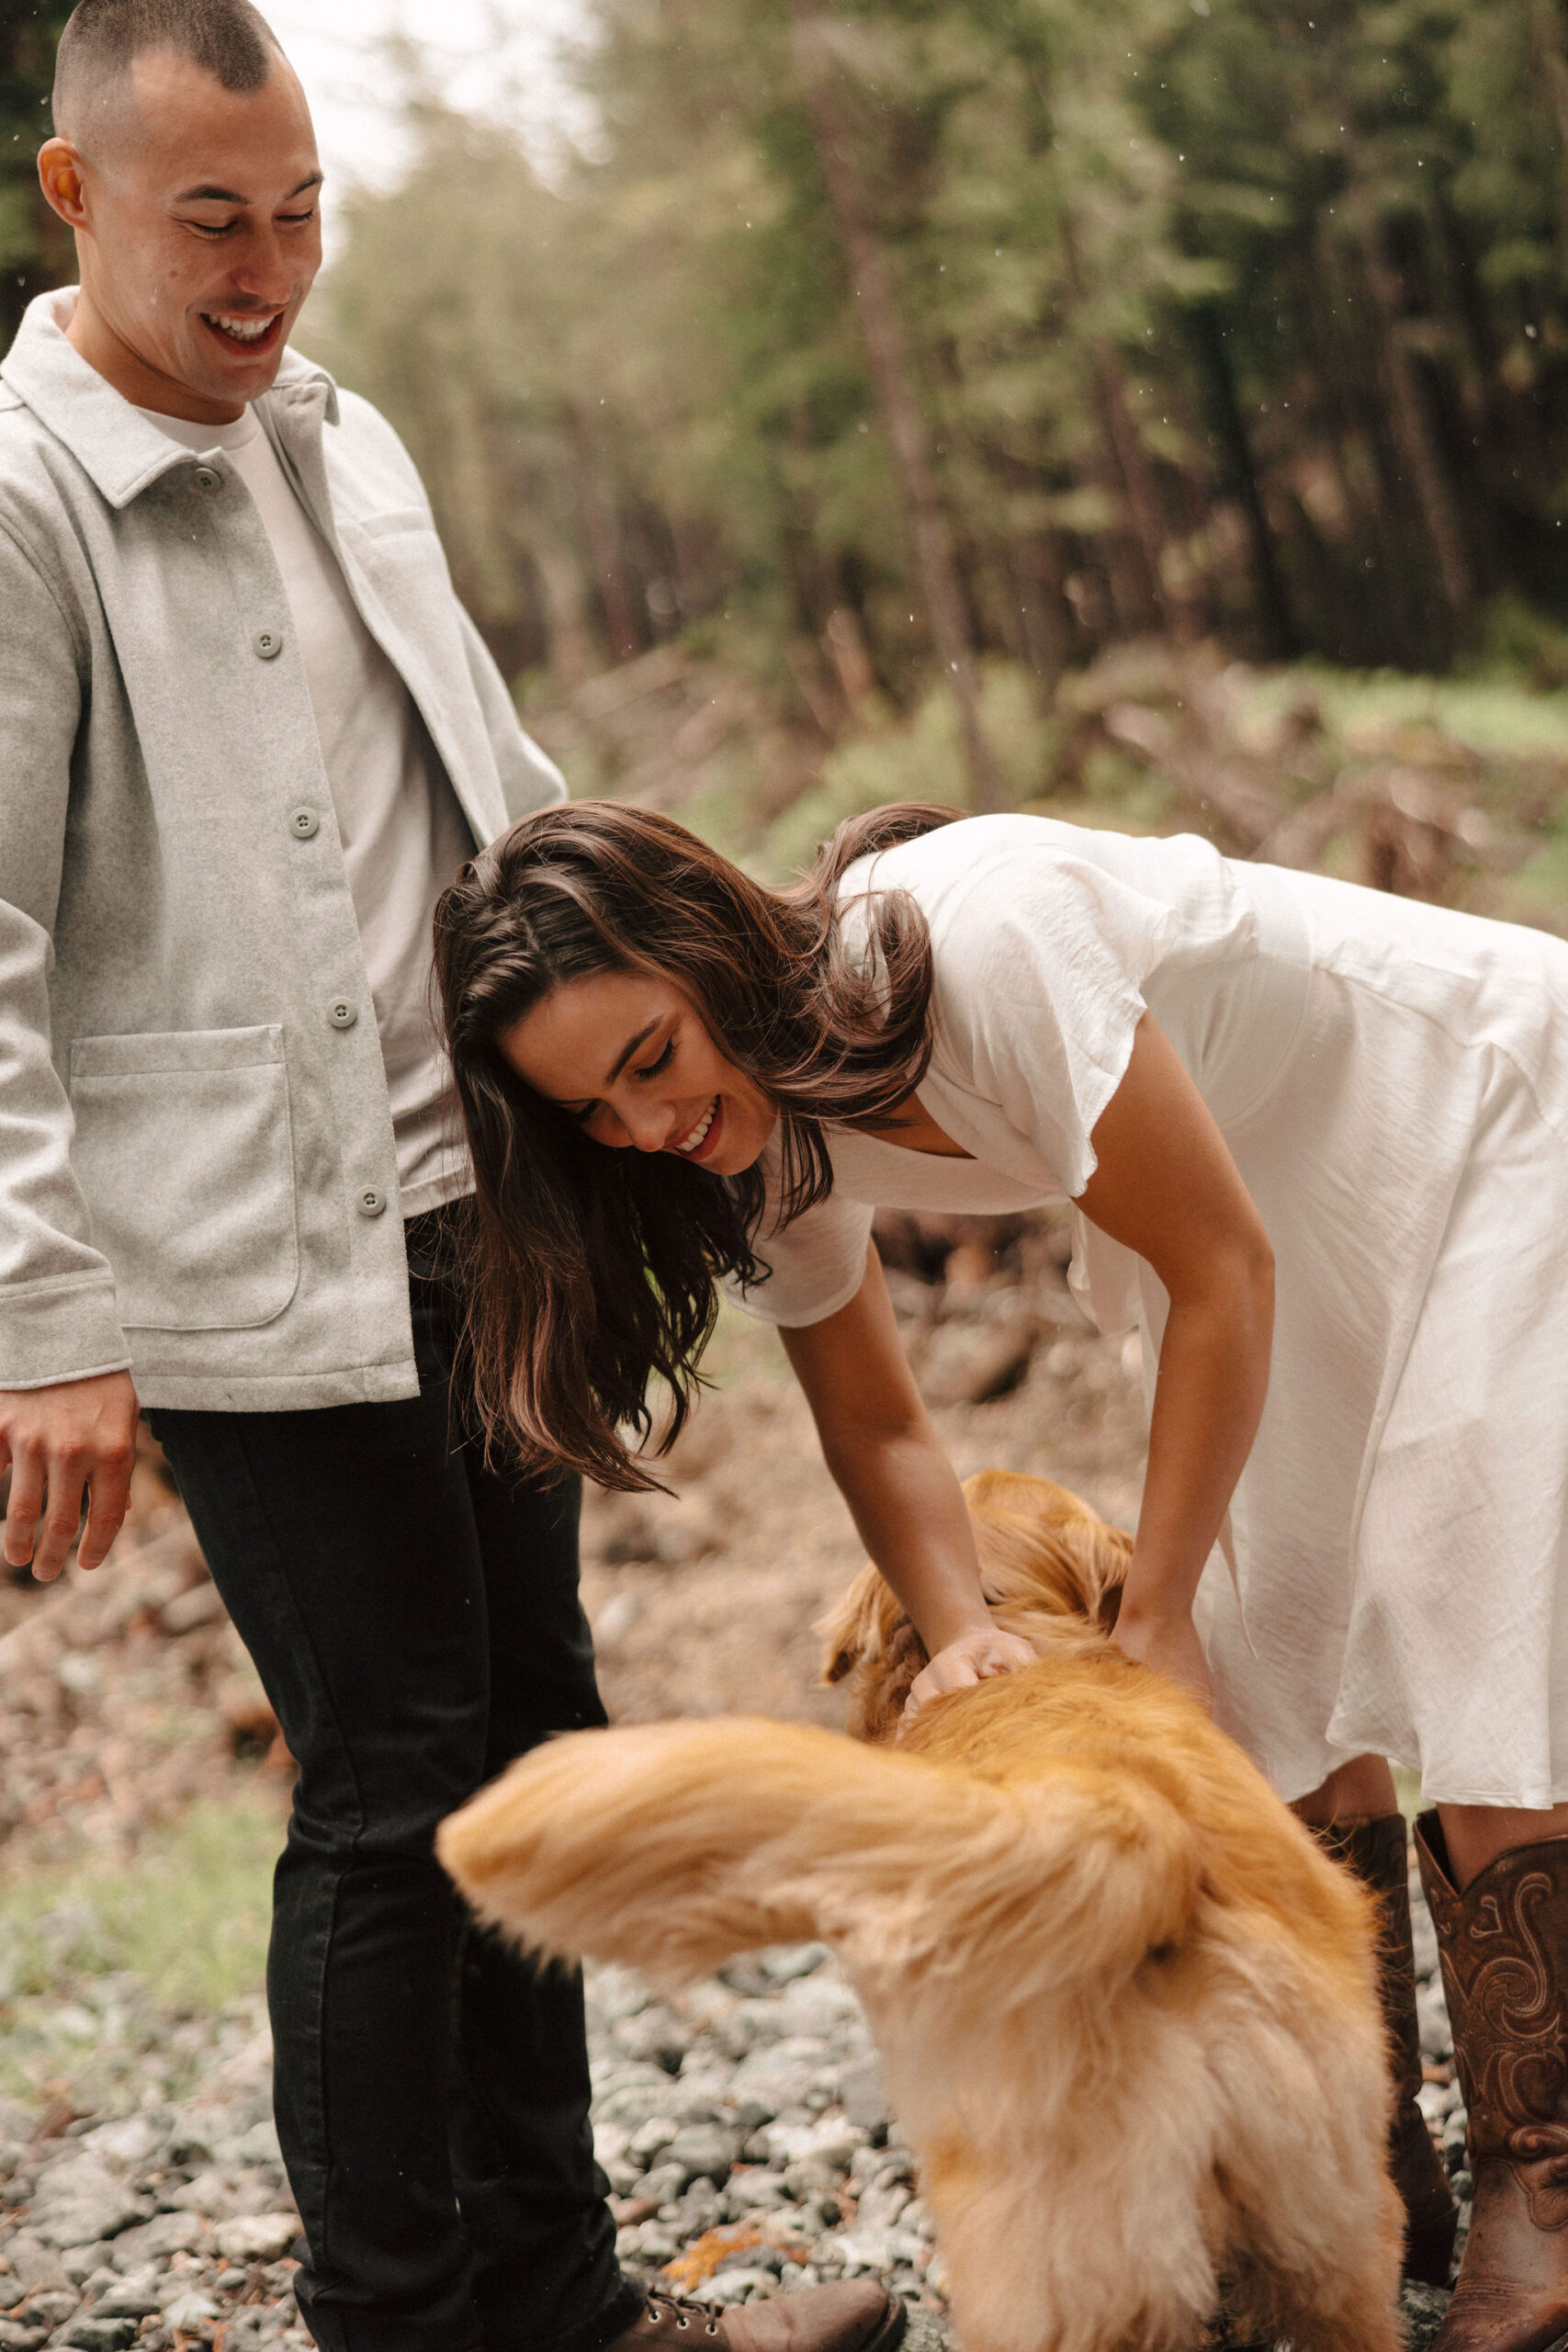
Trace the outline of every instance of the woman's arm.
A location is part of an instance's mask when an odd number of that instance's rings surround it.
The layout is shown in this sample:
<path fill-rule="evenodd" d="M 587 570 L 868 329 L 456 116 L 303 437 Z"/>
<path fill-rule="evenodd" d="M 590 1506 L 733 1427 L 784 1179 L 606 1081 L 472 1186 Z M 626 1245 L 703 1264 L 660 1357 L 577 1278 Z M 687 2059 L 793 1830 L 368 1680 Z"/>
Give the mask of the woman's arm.
<path fill-rule="evenodd" d="M 1217 1127 L 1169 1041 L 1148 1015 L 1139 1023 L 1127 1072 L 1092 1134 L 1099 1163 L 1077 1204 L 1096 1226 L 1147 1261 L 1171 1301 L 1159 1363 L 1138 1532 L 1115 1636 L 1122 1649 L 1207 1693 L 1207 1672 L 1190 1615 L 1194 1592 L 1256 1434 L 1268 1386 L 1273 1317 L 1273 1258 L 1267 1233 Z"/>
<path fill-rule="evenodd" d="M 937 1693 L 1034 1662 L 1031 1645 L 996 1627 L 985 1604 L 971 1526 L 958 1481 L 932 1430 L 904 1354 L 879 1260 L 873 1245 L 860 1289 L 847 1306 L 814 1326 L 782 1331 L 786 1352 L 809 1402 L 829 1468 L 843 1495 L 862 1540 L 921 1635 L 931 1661 L 911 1688 L 909 1712 Z"/>

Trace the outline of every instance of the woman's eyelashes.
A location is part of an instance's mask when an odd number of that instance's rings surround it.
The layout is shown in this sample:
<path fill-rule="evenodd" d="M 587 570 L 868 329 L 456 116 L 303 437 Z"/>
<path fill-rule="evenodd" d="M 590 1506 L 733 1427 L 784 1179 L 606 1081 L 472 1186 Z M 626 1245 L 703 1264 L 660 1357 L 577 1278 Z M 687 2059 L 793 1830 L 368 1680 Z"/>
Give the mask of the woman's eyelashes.
<path fill-rule="evenodd" d="M 661 1074 L 669 1069 L 674 1056 L 676 1038 L 672 1031 L 662 1050 L 653 1062 L 644 1066 L 634 1074 L 640 1079 L 649 1079 Z"/>

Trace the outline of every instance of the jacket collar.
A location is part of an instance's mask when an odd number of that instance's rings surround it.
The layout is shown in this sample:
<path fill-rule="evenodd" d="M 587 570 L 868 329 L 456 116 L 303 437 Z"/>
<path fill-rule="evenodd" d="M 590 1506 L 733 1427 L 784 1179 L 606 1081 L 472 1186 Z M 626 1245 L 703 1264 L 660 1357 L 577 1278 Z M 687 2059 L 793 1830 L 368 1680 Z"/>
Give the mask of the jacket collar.
<path fill-rule="evenodd" d="M 77 459 L 110 506 L 122 510 L 170 469 L 191 461 L 191 453 L 153 426 L 77 353 L 65 335 L 78 291 L 72 287 L 40 296 L 31 303 L 0 370 L 1 378 Z M 256 405 L 288 438 L 321 421 L 338 422 L 337 387 L 328 373 L 291 349 L 286 351 L 274 388 Z"/>

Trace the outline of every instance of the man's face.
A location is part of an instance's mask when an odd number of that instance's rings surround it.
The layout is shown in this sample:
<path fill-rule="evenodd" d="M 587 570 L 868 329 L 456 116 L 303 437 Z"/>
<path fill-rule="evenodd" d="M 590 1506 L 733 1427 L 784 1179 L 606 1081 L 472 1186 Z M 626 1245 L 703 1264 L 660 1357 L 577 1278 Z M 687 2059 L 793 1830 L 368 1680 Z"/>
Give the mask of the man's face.
<path fill-rule="evenodd" d="M 136 59 L 130 82 L 64 140 L 51 141 L 39 159 L 46 195 L 77 231 L 83 293 L 70 338 L 108 380 L 138 404 L 206 422 L 227 422 L 272 385 L 291 330 L 321 266 L 320 169 L 309 109 L 296 75 L 281 57 L 260 90 L 231 93 L 204 69 L 175 51 L 154 51 Z"/>

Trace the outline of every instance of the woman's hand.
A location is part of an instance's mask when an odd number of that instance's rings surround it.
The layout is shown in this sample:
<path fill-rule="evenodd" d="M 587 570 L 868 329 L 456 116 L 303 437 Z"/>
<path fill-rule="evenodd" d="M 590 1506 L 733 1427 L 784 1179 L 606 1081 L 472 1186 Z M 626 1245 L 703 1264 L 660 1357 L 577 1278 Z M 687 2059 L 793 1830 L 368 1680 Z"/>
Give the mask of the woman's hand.
<path fill-rule="evenodd" d="M 1037 1654 L 1030 1643 L 994 1625 L 981 1625 L 966 1630 L 937 1653 L 911 1685 L 903 1717 L 905 1725 L 916 1718 L 925 1703 L 941 1695 L 975 1685 L 987 1679 L 1017 1671 L 1037 1663 Z"/>
<path fill-rule="evenodd" d="M 1190 1611 L 1166 1614 L 1123 1613 L 1111 1638 L 1127 1657 L 1161 1672 L 1190 1691 L 1207 1710 L 1211 1704 L 1211 1687 L 1206 1657 Z"/>

